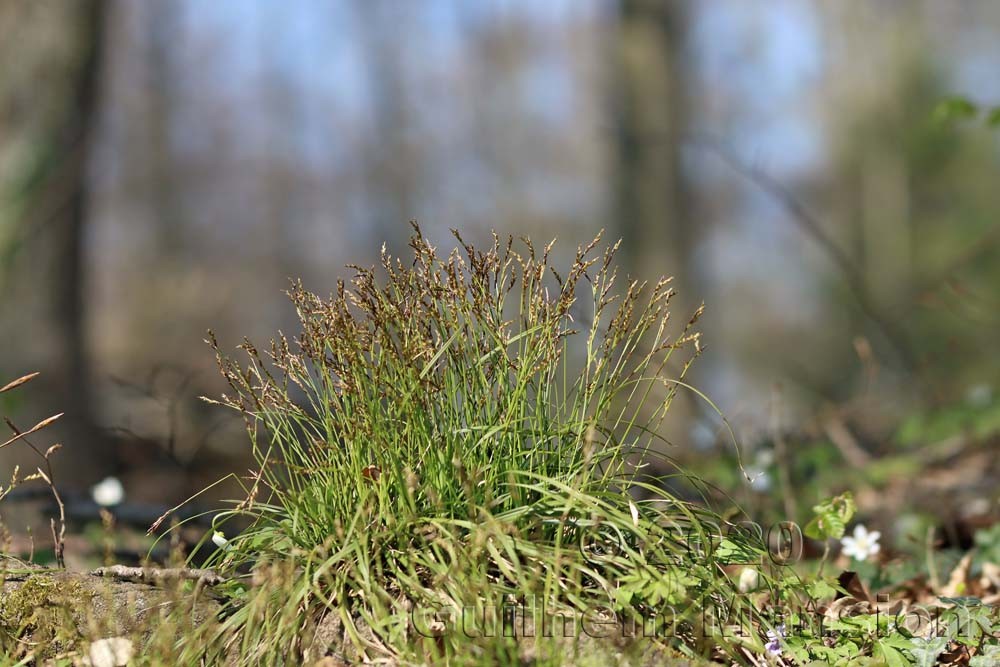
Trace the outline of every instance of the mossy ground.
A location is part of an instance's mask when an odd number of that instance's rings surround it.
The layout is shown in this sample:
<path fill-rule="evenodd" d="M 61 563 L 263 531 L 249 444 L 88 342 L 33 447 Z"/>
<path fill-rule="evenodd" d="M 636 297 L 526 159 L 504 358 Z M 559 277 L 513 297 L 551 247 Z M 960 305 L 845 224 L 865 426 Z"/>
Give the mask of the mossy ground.
<path fill-rule="evenodd" d="M 139 645 L 151 640 L 163 619 L 176 624 L 179 632 L 183 630 L 182 619 L 195 626 L 213 620 L 219 606 L 202 592 L 175 590 L 126 581 L 114 581 L 79 572 L 47 569 L 10 559 L 0 559 L 3 580 L 0 589 L 0 663 L 27 661 L 37 664 L 80 664 L 79 659 L 86 654 L 90 641 L 109 637 L 129 637 Z"/>

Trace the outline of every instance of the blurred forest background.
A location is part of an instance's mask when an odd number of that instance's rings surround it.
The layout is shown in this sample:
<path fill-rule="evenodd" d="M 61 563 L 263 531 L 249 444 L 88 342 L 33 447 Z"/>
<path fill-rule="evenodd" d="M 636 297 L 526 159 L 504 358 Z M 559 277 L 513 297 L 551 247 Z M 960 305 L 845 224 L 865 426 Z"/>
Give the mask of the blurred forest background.
<path fill-rule="evenodd" d="M 983 122 L 941 122 L 934 108 L 956 93 L 986 104 L 1000 103 L 1000 4 L 993 2 L 874 2 L 599 0 L 258 1 L 230 0 L 1 0 L 0 14 L 0 379 L 43 371 L 30 390 L 4 397 L 3 411 L 22 427 L 62 410 L 56 466 L 61 486 L 80 489 L 115 474 L 135 502 L 175 503 L 229 470 L 244 470 L 245 441 L 240 420 L 197 399 L 223 390 L 203 334 L 212 327 L 226 346 L 295 330 L 294 312 L 282 293 L 294 276 L 318 293 L 330 292 L 347 263 L 371 264 L 384 241 L 392 252 L 405 252 L 411 218 L 443 249 L 452 248 L 449 227 L 482 242 L 492 229 L 544 242 L 556 236 L 564 259 L 600 229 L 624 241 L 622 259 L 632 275 L 675 275 L 679 320 L 705 302 L 705 351 L 690 377 L 734 424 L 751 481 L 745 494 L 777 490 L 775 511 L 801 515 L 819 495 L 851 480 L 879 493 L 948 471 L 941 489 L 996 501 L 992 463 L 997 451 L 1000 293 L 1000 134 Z M 741 480 L 720 418 L 701 400 L 680 405 L 672 427 L 677 456 L 736 489 Z M 14 446 L 0 451 L 2 470 L 30 461 L 29 453 Z M 800 508 L 790 490 L 830 475 Z"/>

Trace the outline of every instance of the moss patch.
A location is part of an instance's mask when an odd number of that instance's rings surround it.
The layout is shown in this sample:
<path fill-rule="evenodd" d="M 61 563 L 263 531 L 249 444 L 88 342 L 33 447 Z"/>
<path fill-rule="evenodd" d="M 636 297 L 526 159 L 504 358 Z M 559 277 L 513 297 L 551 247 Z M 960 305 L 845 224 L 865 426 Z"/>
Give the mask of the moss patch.
<path fill-rule="evenodd" d="M 202 594 L 196 595 L 190 591 L 167 589 L 146 584 L 106 579 L 85 573 L 49 570 L 0 557 L 0 655 L 21 658 L 30 655 L 37 661 L 58 656 L 85 655 L 90 642 L 100 638 L 127 636 L 142 644 L 168 615 L 176 625 L 179 618 L 197 626 L 211 622 L 219 611 L 219 604 Z"/>
<path fill-rule="evenodd" d="M 25 580 L 17 582 L 4 582 L 2 599 L 0 599 L 0 631 L 4 633 L 5 642 L 17 654 L 33 653 L 39 657 L 49 657 L 72 647 L 79 639 L 79 632 L 73 616 L 73 609 L 88 608 L 92 595 L 81 583 L 70 578 L 41 574 L 28 576 Z"/>

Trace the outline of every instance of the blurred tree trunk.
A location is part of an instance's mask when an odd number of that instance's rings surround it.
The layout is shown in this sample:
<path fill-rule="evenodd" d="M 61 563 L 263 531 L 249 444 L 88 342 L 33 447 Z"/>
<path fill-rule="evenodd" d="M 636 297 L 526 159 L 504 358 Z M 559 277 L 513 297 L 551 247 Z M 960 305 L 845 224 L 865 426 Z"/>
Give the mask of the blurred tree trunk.
<path fill-rule="evenodd" d="M 681 144 L 687 116 L 687 101 L 684 60 L 686 17 L 682 3 L 671 0 L 622 0 L 615 44 L 617 72 L 614 104 L 617 138 L 616 224 L 623 241 L 624 258 L 631 274 L 644 279 L 654 279 L 662 275 L 673 275 L 679 292 L 677 304 L 687 317 L 700 300 L 691 270 L 691 258 L 695 241 L 689 210 L 688 188 L 681 165 Z"/>
<path fill-rule="evenodd" d="M 144 11 L 146 54 L 146 63 L 148 71 L 148 84 L 144 92 L 147 99 L 144 108 L 148 130 L 148 155 L 143 157 L 148 173 L 144 186 L 149 189 L 148 200 L 155 227 L 157 257 L 168 262 L 176 261 L 183 251 L 183 228 L 182 211 L 178 194 L 176 166 L 171 138 L 176 93 L 175 72 L 172 50 L 177 42 L 179 4 L 165 0 L 158 0 L 139 8 Z"/>
<path fill-rule="evenodd" d="M 671 0 L 621 0 L 617 32 L 614 42 L 616 65 L 614 100 L 617 142 L 615 227 L 623 240 L 624 262 L 631 276 L 641 280 L 655 280 L 664 275 L 673 276 L 677 295 L 671 305 L 678 327 L 688 322 L 701 299 L 692 269 L 692 256 L 696 239 L 689 212 L 689 193 L 681 162 L 681 145 L 686 123 L 688 94 L 685 78 L 685 38 L 687 19 L 682 2 Z M 665 429 L 667 438 L 675 442 L 687 442 L 694 404 L 685 400 L 674 402 Z M 676 376 L 681 368 L 672 366 L 666 372 Z"/>
<path fill-rule="evenodd" d="M 99 86 L 107 11 L 107 0 L 87 0 L 79 3 L 72 25 L 77 46 L 76 61 L 69 63 L 65 83 L 68 93 L 52 128 L 52 150 L 39 175 L 41 185 L 37 197 L 61 196 L 48 223 L 49 230 L 46 236 L 53 254 L 49 285 L 55 344 L 50 380 L 57 391 L 53 402 L 64 407 L 74 447 L 104 471 L 113 466 L 112 452 L 96 437 L 85 325 L 85 290 L 86 276 L 84 256 L 85 229 L 90 204 L 87 171 L 98 112 Z"/>

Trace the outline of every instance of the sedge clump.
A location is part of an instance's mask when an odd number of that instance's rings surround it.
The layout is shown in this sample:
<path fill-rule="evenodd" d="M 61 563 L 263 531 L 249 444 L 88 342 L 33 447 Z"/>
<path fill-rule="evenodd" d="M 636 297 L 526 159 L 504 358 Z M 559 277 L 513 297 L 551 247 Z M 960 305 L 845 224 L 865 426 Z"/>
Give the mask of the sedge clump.
<path fill-rule="evenodd" d="M 416 228 L 407 262 L 383 252 L 378 267 L 353 267 L 354 277 L 325 299 L 294 282 L 289 294 L 302 328 L 295 338 L 278 335 L 265 351 L 244 340 L 242 362 L 229 358 L 209 336 L 230 389 L 218 402 L 243 414 L 258 469 L 246 482 L 247 496 L 226 514 L 250 516 L 251 527 L 228 539 L 214 557 L 227 568 L 249 563 L 291 563 L 292 583 L 270 597 L 277 610 L 270 616 L 240 588 L 227 626 L 235 633 L 267 628 L 266 643 L 310 651 L 302 643 L 335 617 L 339 636 L 360 655 L 453 657 L 463 653 L 469 609 L 482 624 L 510 601 L 535 601 L 527 613 L 581 613 L 599 606 L 618 619 L 648 617 L 669 608 L 700 616 L 719 590 L 720 570 L 711 551 L 691 547 L 710 544 L 714 517 L 707 510 L 674 497 L 644 475 L 651 451 L 660 449 L 660 426 L 700 345 L 694 316 L 670 326 L 671 281 L 620 281 L 614 261 L 617 244 L 603 249 L 599 237 L 578 249 L 566 270 L 556 270 L 551 243 L 542 248 L 493 235 L 492 245 L 480 250 L 455 233 L 458 248 L 442 256 Z M 682 628 L 686 613 L 664 620 Z M 640 489 L 645 500 L 634 500 L 629 490 Z"/>

